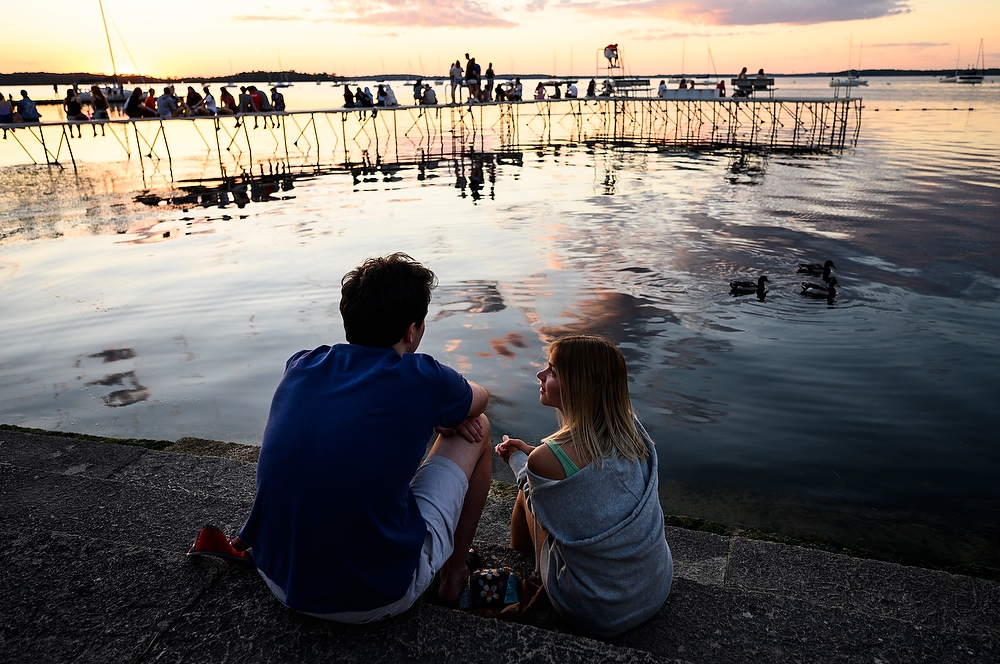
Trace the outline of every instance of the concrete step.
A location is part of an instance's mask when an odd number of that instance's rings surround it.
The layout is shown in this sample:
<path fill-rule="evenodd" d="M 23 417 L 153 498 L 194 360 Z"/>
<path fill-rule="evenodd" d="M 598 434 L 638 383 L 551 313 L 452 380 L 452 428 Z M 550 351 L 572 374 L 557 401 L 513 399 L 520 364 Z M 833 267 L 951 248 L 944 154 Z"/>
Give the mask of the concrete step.
<path fill-rule="evenodd" d="M 6 661 L 189 661 L 196 658 L 216 661 L 632 661 L 993 662 L 1000 660 L 1000 583 L 779 544 L 667 527 L 666 534 L 675 558 L 675 582 L 664 608 L 646 624 L 605 643 L 575 633 L 548 607 L 523 625 L 486 620 L 421 601 L 405 615 L 381 625 L 347 627 L 300 616 L 277 603 L 254 572 L 212 560 L 191 560 L 183 555 L 201 524 L 212 523 L 233 534 L 240 528 L 253 500 L 253 463 L 0 430 L 0 564 L 5 571 L 0 590 L 0 649 Z M 511 493 L 498 490 L 488 503 L 475 543 L 487 565 L 507 564 L 530 572 L 532 557 L 507 548 Z"/>

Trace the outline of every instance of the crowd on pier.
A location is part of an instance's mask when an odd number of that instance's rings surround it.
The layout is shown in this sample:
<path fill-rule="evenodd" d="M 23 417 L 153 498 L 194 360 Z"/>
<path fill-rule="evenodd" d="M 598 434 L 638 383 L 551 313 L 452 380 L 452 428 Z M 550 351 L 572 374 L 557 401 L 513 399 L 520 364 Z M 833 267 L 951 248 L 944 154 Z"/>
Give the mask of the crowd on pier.
<path fill-rule="evenodd" d="M 180 96 L 173 85 L 165 86 L 161 95 L 153 87 L 145 91 L 136 86 L 127 100 L 121 85 L 103 90 L 94 84 L 88 93 L 80 93 L 75 86 L 67 89 L 62 106 L 68 121 L 108 120 L 111 103 L 124 101 L 123 114 L 130 118 L 169 118 L 282 112 L 286 110 L 284 96 L 276 87 L 270 87 L 270 96 L 253 85 L 241 86 L 237 97 L 226 87 L 221 87 L 218 100 L 206 84 L 199 93 L 193 86 L 188 86 L 186 95 Z M 412 87 L 413 105 L 422 105 L 523 101 L 523 88 L 520 78 L 498 82 L 491 62 L 484 71 L 474 58 L 466 52 L 464 67 L 460 59 L 451 64 L 445 99 L 439 99 L 438 93 L 431 84 L 418 77 Z M 396 94 L 388 83 L 379 83 L 374 93 L 367 87 L 343 85 L 344 108 L 370 108 L 399 106 Z M 42 119 L 37 107 L 25 90 L 20 90 L 21 99 L 15 102 L 12 95 L 5 97 L 0 93 L 0 124 L 35 123 Z M 538 81 L 530 100 L 572 99 L 580 96 L 574 80 Z M 766 82 L 772 82 L 761 69 L 754 78 L 748 77 L 746 66 L 734 81 L 733 97 L 747 96 Z M 611 79 L 604 81 L 599 91 L 596 79 L 591 78 L 583 98 L 611 97 L 616 93 Z M 662 79 L 655 95 L 660 98 L 672 98 L 676 95 Z M 681 78 L 677 90 L 693 90 L 698 81 Z M 715 83 L 714 97 L 727 97 L 725 80 Z M 89 106 L 90 114 L 85 113 L 84 106 Z M 463 101 L 462 89 L 467 92 Z"/>

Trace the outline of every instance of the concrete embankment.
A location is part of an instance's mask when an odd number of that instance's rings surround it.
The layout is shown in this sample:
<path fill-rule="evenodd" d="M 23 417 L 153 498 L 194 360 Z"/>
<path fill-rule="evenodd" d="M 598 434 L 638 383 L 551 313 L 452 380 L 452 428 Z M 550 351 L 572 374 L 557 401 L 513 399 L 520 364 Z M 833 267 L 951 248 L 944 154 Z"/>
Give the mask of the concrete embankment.
<path fill-rule="evenodd" d="M 674 553 L 676 576 L 670 596 L 660 612 L 645 624 L 608 642 L 574 633 L 545 605 L 522 625 L 482 619 L 422 601 L 400 618 L 367 627 L 340 626 L 296 614 L 278 605 L 254 572 L 212 560 L 189 560 L 184 554 L 200 526 L 210 522 L 233 534 L 240 527 L 253 499 L 254 469 L 246 448 L 184 441 L 163 450 L 0 430 L 0 570 L 0 651 L 4 662 L 70 661 L 269 662 L 353 661 L 484 662 L 661 662 L 811 661 L 816 662 L 1000 662 L 1000 583 L 787 545 L 667 527 L 667 538 Z M 513 492 L 498 483 L 491 496 L 475 543 L 486 564 L 531 569 L 531 559 L 505 546 Z"/>

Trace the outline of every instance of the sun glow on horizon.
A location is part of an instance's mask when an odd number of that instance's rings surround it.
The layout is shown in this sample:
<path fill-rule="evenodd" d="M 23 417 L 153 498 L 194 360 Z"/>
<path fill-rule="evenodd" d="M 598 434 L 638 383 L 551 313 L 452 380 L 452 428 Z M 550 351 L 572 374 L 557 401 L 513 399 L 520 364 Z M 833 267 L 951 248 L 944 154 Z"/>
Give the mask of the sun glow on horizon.
<path fill-rule="evenodd" d="M 628 73 L 733 73 L 744 67 L 788 74 L 844 70 L 848 66 L 872 69 L 943 69 L 973 61 L 985 25 L 1000 25 L 1000 3 L 975 0 L 846 0 L 835 4 L 819 0 L 759 0 L 751 5 L 739 0 L 651 0 L 635 2 L 528 0 L 503 12 L 472 0 L 373 0 L 369 2 L 292 0 L 281 7 L 257 0 L 234 5 L 213 0 L 179 0 L 169 6 L 128 4 L 122 0 L 103 0 L 117 70 L 158 77 L 224 76 L 243 71 L 294 71 L 352 76 L 387 74 L 446 75 L 450 63 L 469 52 L 484 66 L 491 61 L 496 72 L 592 76 L 602 62 L 600 51 L 606 43 L 619 43 Z M 113 73 L 98 3 L 68 4 L 51 0 L 40 0 L 29 7 L 22 4 L 6 9 L 4 73 L 35 71 Z M 999 46 L 986 43 L 987 66 L 1000 63 Z"/>

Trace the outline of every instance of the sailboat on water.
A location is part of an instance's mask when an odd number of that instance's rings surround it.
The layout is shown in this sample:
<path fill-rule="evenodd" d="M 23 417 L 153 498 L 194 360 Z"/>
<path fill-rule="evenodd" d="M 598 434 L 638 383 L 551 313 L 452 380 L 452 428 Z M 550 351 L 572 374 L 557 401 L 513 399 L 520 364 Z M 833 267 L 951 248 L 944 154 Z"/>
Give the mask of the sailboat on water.
<path fill-rule="evenodd" d="M 983 41 L 981 38 L 975 66 L 962 72 L 958 71 L 958 63 L 960 55 L 960 48 L 959 54 L 956 59 L 956 69 L 954 75 L 940 79 L 940 82 L 945 83 L 983 84 L 985 65 L 985 58 Z"/>
<path fill-rule="evenodd" d="M 99 6 L 100 10 L 113 71 L 112 85 L 103 85 L 103 91 L 108 102 L 115 104 L 124 103 L 127 98 L 123 85 L 119 82 L 117 72 L 116 66 L 102 0 L 99 0 Z M 77 97 L 81 103 L 89 104 L 92 100 L 90 91 L 77 91 Z"/>
<path fill-rule="evenodd" d="M 851 69 L 851 61 L 853 46 L 852 39 L 849 48 L 849 60 L 846 78 L 831 78 L 829 86 L 834 88 L 863 86 L 867 87 L 868 83 L 867 79 L 860 78 L 860 69 L 861 57 L 863 49 L 863 43 L 859 49 L 858 71 Z"/>

